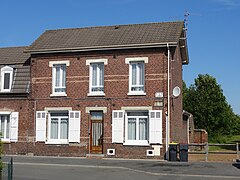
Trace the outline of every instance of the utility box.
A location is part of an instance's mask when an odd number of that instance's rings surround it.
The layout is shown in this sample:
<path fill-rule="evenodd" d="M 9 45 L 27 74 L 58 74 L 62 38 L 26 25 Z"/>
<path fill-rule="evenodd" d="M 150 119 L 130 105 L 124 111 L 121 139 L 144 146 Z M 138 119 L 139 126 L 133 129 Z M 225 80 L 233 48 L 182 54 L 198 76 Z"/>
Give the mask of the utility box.
<path fill-rule="evenodd" d="M 178 144 L 176 143 L 171 143 L 173 144 L 169 144 L 169 161 L 177 161 L 177 156 L 178 148 Z"/>
<path fill-rule="evenodd" d="M 188 144 L 180 144 L 179 149 L 179 153 L 181 163 L 182 162 L 188 162 Z"/>

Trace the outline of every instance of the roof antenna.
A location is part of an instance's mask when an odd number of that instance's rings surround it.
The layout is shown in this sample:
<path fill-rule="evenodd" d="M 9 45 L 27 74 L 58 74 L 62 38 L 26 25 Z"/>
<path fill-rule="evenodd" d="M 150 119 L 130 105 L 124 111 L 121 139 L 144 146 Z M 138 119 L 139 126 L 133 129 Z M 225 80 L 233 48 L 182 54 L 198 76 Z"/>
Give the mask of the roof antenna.
<path fill-rule="evenodd" d="M 184 18 L 185 27 L 185 31 L 189 30 L 188 29 L 188 18 L 190 14 L 188 11 L 185 11 Z"/>

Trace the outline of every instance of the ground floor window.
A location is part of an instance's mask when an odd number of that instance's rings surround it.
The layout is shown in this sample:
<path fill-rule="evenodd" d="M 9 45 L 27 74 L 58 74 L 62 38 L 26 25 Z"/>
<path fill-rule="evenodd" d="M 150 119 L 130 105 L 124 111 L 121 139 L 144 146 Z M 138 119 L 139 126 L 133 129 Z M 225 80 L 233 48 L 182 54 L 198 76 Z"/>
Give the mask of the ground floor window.
<path fill-rule="evenodd" d="M 148 112 L 141 112 L 138 111 L 134 112 L 127 112 L 125 119 L 125 132 L 126 138 L 125 140 L 127 144 L 148 144 L 149 130 L 148 116 Z"/>
<path fill-rule="evenodd" d="M 1 127 L 0 126 L 2 140 L 6 140 L 10 139 L 10 115 L 0 115 L 0 119 L 1 121 L 0 125 Z"/>
<path fill-rule="evenodd" d="M 19 113 L 17 112 L 0 112 L 0 136 L 2 141 L 7 142 L 17 142 L 18 140 L 18 123 Z"/>
<path fill-rule="evenodd" d="M 134 111 L 114 110 L 112 113 L 112 142 L 115 143 L 123 143 L 123 145 L 132 145 L 147 146 L 151 144 L 162 144 L 162 110 L 158 110 Z"/>
<path fill-rule="evenodd" d="M 55 140 L 55 141 L 59 140 L 59 141 L 63 140 L 67 140 L 68 138 L 68 127 L 69 121 L 68 116 L 68 112 L 63 113 L 57 112 L 51 112 L 49 118 L 50 116 L 50 124 L 49 122 L 50 128 L 49 127 L 50 135 L 50 140 Z"/>
<path fill-rule="evenodd" d="M 37 111 L 36 114 L 36 141 L 40 141 L 44 142 L 48 144 L 67 144 L 70 142 L 80 142 L 80 111 L 72 111 L 64 110 L 60 111 L 56 110 L 51 110 L 53 111 Z"/>

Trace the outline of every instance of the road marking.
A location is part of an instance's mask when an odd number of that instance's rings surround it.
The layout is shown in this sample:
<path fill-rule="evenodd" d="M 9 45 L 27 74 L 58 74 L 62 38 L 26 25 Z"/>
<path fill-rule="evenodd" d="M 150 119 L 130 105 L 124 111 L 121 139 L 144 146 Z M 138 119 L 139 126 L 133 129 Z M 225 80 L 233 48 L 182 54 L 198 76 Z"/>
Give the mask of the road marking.
<path fill-rule="evenodd" d="M 103 166 L 85 165 L 67 164 L 55 164 L 37 163 L 28 163 L 14 162 L 14 165 L 21 165 L 38 166 L 47 166 L 64 167 L 73 167 L 90 168 L 108 169 L 118 169 L 127 170 L 135 172 L 142 173 L 150 175 L 159 176 L 170 176 L 187 177 L 193 177 L 208 178 L 212 178 L 217 179 L 215 178 L 228 179 L 239 179 L 239 176 L 230 176 L 212 175 L 204 175 L 186 174 L 175 174 L 161 173 L 157 173 L 140 170 L 125 167 L 115 166 Z"/>

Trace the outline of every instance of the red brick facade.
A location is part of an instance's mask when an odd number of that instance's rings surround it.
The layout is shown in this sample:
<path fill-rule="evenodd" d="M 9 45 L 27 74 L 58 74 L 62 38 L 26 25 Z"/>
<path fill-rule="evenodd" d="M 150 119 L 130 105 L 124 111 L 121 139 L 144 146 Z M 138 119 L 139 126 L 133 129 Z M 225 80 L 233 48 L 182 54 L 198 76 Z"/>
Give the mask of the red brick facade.
<path fill-rule="evenodd" d="M 42 55 L 32 55 L 31 60 L 31 91 L 29 99 L 22 99 L 1 101 L 2 108 L 9 108 L 19 112 L 19 137 L 17 143 L 4 144 L 4 149 L 5 153 L 18 154 L 51 155 L 70 156 L 81 156 L 85 157 L 89 152 L 89 123 L 90 115 L 86 111 L 86 107 L 104 107 L 108 110 L 104 114 L 103 125 L 103 149 L 102 153 L 106 155 L 107 149 L 115 149 L 115 157 L 128 158 L 147 158 L 146 154 L 146 150 L 154 149 L 152 145 L 146 146 L 126 146 L 120 143 L 112 143 L 112 110 L 119 110 L 123 107 L 150 107 L 154 110 L 162 110 L 162 131 L 163 143 L 161 146 L 160 156 L 154 158 L 163 158 L 165 151 L 166 128 L 167 96 L 167 64 L 168 62 L 167 47 L 159 48 L 135 50 L 128 50 L 108 51 L 84 53 L 70 53 Z M 36 111 L 43 111 L 47 108 L 53 108 L 57 109 L 63 107 L 67 107 L 73 110 L 81 112 L 80 135 L 80 143 L 72 143 L 61 145 L 47 144 L 35 141 L 36 131 L 35 133 L 36 124 L 35 115 Z M 145 89 L 146 95 L 140 96 L 136 96 L 128 95 L 129 87 L 129 64 L 125 64 L 125 58 L 130 58 L 132 57 L 147 57 L 149 62 L 145 64 Z M 89 66 L 85 64 L 87 59 L 107 59 L 108 63 L 104 67 L 104 90 L 105 96 L 97 97 L 89 97 Z M 183 133 L 182 106 L 182 95 L 176 98 L 170 97 L 171 117 L 170 121 L 171 125 L 171 141 L 183 143 L 188 142 Z M 66 69 L 66 97 L 51 97 L 52 91 L 52 69 L 49 65 L 49 61 L 67 61 L 71 63 Z M 182 87 L 182 62 L 179 47 L 171 48 L 170 71 L 170 94 L 172 94 L 172 89 L 176 86 Z M 164 98 L 163 97 L 164 107 L 156 107 L 154 102 L 159 101 L 155 96 L 155 92 L 163 92 Z"/>

